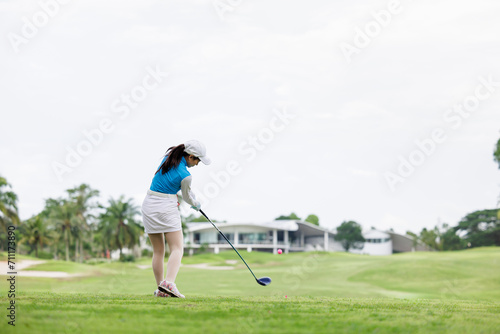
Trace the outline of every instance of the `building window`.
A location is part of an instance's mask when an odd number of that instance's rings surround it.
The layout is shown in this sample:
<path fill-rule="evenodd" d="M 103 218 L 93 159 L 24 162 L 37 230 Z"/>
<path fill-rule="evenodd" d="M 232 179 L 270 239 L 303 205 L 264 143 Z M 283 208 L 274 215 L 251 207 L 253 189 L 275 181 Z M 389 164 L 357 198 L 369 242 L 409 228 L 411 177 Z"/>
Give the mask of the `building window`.
<path fill-rule="evenodd" d="M 267 239 L 267 234 L 265 233 L 239 233 L 239 243 L 242 244 L 263 244 L 268 243 L 266 239 Z"/>
<path fill-rule="evenodd" d="M 385 243 L 390 241 L 392 239 L 388 238 L 369 238 L 365 239 L 365 242 L 370 243 Z"/>
<path fill-rule="evenodd" d="M 234 243 L 234 233 L 224 233 L 224 234 L 231 243 Z M 222 235 L 218 234 L 218 242 L 219 244 L 223 244 L 227 242 L 226 241 Z"/>

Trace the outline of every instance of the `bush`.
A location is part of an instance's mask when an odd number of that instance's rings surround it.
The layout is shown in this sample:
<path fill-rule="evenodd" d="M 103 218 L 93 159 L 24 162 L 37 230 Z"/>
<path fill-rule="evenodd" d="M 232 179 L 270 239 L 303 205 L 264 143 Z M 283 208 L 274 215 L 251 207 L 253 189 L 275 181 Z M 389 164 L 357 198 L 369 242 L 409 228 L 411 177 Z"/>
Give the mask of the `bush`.
<path fill-rule="evenodd" d="M 141 253 L 142 256 L 145 257 L 152 257 L 153 253 L 153 252 L 147 249 L 143 249 Z"/>
<path fill-rule="evenodd" d="M 43 259 L 49 259 L 49 260 L 54 258 L 54 254 L 50 252 L 43 251 L 39 251 L 38 254 L 38 258 Z"/>
<path fill-rule="evenodd" d="M 94 265 L 102 263 L 108 263 L 112 260 L 104 258 L 92 258 L 94 259 L 89 259 L 85 261 L 85 263 L 90 265 Z"/>
<path fill-rule="evenodd" d="M 131 254 L 122 254 L 120 257 L 120 261 L 123 262 L 135 262 L 135 257 Z"/>
<path fill-rule="evenodd" d="M 199 249 L 199 252 L 200 254 L 207 253 L 208 247 L 209 249 L 209 244 L 207 243 L 202 243 Z"/>

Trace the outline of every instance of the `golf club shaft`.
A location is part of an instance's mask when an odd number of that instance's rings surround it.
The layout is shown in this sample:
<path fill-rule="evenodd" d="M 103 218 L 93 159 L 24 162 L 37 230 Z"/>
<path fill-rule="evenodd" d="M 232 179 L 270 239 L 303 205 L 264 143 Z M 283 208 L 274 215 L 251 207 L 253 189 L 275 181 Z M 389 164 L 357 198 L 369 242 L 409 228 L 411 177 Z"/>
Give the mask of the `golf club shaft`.
<path fill-rule="evenodd" d="M 219 229 L 207 216 L 200 208 L 200 211 L 205 218 L 209 221 L 224 238 L 231 246 L 245 264 L 249 270 L 252 274 L 254 278 L 258 281 L 258 280 L 246 262 L 240 254 L 228 239 Z"/>

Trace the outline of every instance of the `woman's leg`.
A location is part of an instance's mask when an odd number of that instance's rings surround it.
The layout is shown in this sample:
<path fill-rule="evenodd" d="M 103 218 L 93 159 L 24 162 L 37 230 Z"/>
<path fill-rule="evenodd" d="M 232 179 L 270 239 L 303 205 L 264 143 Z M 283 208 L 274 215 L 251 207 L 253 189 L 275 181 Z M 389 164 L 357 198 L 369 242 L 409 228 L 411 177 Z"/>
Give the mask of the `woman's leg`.
<path fill-rule="evenodd" d="M 172 232 L 165 233 L 165 237 L 170 250 L 170 255 L 168 260 L 167 267 L 166 281 L 174 283 L 180 267 L 183 254 L 183 234 L 181 229 L 180 231 Z"/>
<path fill-rule="evenodd" d="M 162 280 L 163 282 L 164 268 L 165 244 L 163 233 L 159 233 L 155 234 L 148 234 L 150 240 L 153 248 L 153 254 L 152 265 L 155 279 L 158 286 Z"/>

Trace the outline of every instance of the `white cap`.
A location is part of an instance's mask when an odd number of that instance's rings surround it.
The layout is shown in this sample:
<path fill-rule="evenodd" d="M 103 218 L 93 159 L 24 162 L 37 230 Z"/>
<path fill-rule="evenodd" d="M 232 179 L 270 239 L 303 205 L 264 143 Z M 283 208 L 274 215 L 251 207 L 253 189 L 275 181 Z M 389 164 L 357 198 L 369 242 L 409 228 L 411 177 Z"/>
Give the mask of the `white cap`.
<path fill-rule="evenodd" d="M 200 142 L 196 140 L 189 140 L 184 143 L 185 147 L 184 151 L 187 153 L 199 158 L 205 165 L 209 165 L 211 163 L 211 159 L 206 156 L 206 149 L 204 145 Z"/>

